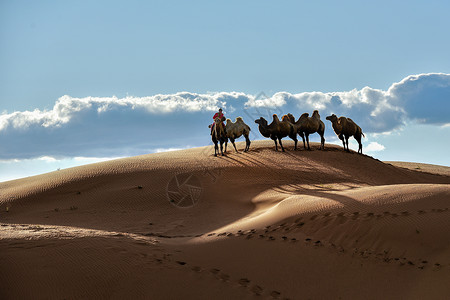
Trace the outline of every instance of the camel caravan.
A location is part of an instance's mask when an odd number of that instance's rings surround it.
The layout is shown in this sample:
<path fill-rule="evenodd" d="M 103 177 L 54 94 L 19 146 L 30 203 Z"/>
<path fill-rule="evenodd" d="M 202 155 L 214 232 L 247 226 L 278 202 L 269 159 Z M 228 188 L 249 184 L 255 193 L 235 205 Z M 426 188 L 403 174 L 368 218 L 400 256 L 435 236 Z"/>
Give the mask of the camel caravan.
<path fill-rule="evenodd" d="M 265 118 L 261 117 L 254 122 L 258 125 L 259 132 L 265 137 L 272 139 L 275 144 L 275 150 L 278 151 L 278 143 L 284 153 L 285 150 L 282 143 L 282 138 L 289 137 L 294 141 L 294 150 L 297 150 L 297 134 L 302 138 L 304 149 L 311 150 L 309 143 L 309 135 L 315 133 L 319 134 L 321 141 L 319 150 L 324 150 L 325 146 L 325 140 L 324 135 L 325 129 L 325 125 L 321 120 L 318 110 L 315 110 L 310 118 L 308 113 L 302 114 L 296 122 L 294 115 L 289 113 L 283 116 L 280 120 L 276 113 L 272 115 L 273 119 L 270 125 Z M 234 123 L 224 117 L 221 109 L 214 116 L 214 123 L 210 125 L 212 140 L 215 146 L 215 157 L 219 152 L 219 143 L 220 145 L 220 152 L 222 156 L 226 153 L 228 140 L 229 139 L 233 145 L 236 152 L 238 151 L 235 145 L 235 140 L 244 135 L 246 142 L 244 152 L 248 151 L 251 143 L 249 138 L 250 128 L 247 124 L 245 124 L 242 117 L 237 117 Z M 338 118 L 335 114 L 325 117 L 331 122 L 334 132 L 343 143 L 344 151 L 350 152 L 348 145 L 348 139 L 353 136 L 359 145 L 358 152 L 362 154 L 362 148 L 361 137 L 365 137 L 360 127 L 351 119 L 342 116 Z M 222 149 L 225 142 L 225 150 Z M 226 119 L 226 125 L 223 123 Z"/>

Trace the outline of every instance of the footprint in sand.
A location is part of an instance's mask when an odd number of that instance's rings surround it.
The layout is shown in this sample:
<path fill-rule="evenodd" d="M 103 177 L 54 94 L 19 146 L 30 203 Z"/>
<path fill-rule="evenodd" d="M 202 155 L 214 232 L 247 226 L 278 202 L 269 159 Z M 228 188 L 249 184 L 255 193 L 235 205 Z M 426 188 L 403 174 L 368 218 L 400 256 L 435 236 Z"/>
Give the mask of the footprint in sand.
<path fill-rule="evenodd" d="M 230 277 L 228 274 L 220 274 L 219 277 L 219 279 L 226 282 L 229 281 Z"/>
<path fill-rule="evenodd" d="M 199 266 L 195 266 L 191 268 L 192 271 L 193 269 L 193 271 L 198 273 L 202 272 L 202 270 Z"/>
<path fill-rule="evenodd" d="M 314 216 L 311 216 L 310 220 L 314 220 L 319 216 L 316 215 L 312 215 Z"/>
<path fill-rule="evenodd" d="M 346 218 L 344 214 L 345 213 L 339 213 L 337 216 L 337 220 L 339 224 L 343 224 L 347 222 L 348 220 L 347 216 Z"/>
<path fill-rule="evenodd" d="M 251 290 L 254 294 L 259 296 L 260 295 L 262 294 L 263 290 L 263 288 L 257 285 L 254 285 L 251 289 Z"/>
<path fill-rule="evenodd" d="M 354 212 L 352 215 L 352 219 L 355 220 L 359 218 L 359 212 Z"/>
<path fill-rule="evenodd" d="M 250 280 L 246 278 L 242 278 L 240 279 L 239 279 L 238 283 L 242 286 L 247 287 L 249 285 L 250 281 Z"/>
<path fill-rule="evenodd" d="M 280 297 L 281 293 L 277 291 L 272 291 L 270 294 L 270 296 L 276 299 L 278 299 Z"/>
<path fill-rule="evenodd" d="M 221 269 L 212 268 L 214 269 L 210 269 L 210 272 L 215 275 L 219 274 L 220 270 Z"/>

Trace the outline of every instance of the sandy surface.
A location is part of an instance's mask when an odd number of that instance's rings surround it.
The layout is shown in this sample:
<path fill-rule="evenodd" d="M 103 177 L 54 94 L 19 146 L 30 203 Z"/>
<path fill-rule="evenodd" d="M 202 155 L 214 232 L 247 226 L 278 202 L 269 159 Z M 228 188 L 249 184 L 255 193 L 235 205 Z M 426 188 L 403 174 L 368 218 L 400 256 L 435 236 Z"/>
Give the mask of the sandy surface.
<path fill-rule="evenodd" d="M 0 299 L 96 298 L 139 299 L 249 299 L 253 298 L 288 299 L 448 299 L 450 291 L 450 175 L 446 167 L 408 163 L 382 162 L 367 156 L 344 152 L 341 147 L 328 145 L 325 151 L 318 151 L 318 144 L 313 144 L 312 151 L 292 151 L 292 143 L 286 141 L 287 153 L 275 152 L 272 141 L 257 141 L 252 143 L 249 153 L 235 153 L 229 149 L 226 157 L 214 157 L 212 146 L 186 150 L 140 156 L 67 169 L 28 178 L 0 183 Z M 244 143 L 238 143 L 238 149 L 243 149 Z"/>

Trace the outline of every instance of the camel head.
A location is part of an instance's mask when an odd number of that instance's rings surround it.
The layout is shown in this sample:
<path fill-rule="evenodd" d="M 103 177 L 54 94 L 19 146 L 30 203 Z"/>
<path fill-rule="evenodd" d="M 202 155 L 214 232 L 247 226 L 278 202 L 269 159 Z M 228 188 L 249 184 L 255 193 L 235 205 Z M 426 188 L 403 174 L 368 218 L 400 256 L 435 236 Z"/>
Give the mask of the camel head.
<path fill-rule="evenodd" d="M 334 114 L 331 115 L 326 117 L 326 120 L 328 120 L 332 122 L 332 123 L 337 121 L 338 119 L 336 115 Z"/>
<path fill-rule="evenodd" d="M 255 120 L 255 123 L 259 124 L 261 126 L 266 127 L 268 124 L 267 120 L 266 120 L 262 117 L 258 118 L 260 119 Z"/>

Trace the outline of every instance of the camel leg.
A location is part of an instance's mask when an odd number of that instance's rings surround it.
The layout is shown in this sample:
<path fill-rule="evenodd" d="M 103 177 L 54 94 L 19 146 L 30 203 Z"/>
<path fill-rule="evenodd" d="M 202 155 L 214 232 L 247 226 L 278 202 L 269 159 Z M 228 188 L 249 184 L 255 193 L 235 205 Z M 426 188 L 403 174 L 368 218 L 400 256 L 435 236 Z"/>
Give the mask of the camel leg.
<path fill-rule="evenodd" d="M 356 136 L 355 138 L 357 141 L 359 145 L 358 152 L 359 153 L 363 154 L 362 153 L 362 149 L 361 136 L 358 136 L 358 139 Z"/>
<path fill-rule="evenodd" d="M 288 136 L 294 141 L 294 150 L 297 150 L 297 146 L 298 142 L 297 138 L 297 134 L 295 132 L 295 135 L 292 135 L 292 134 Z"/>
<path fill-rule="evenodd" d="M 225 148 L 224 152 L 226 153 L 227 149 L 228 140 L 226 140 L 225 143 Z"/>
<path fill-rule="evenodd" d="M 235 139 L 234 138 L 230 138 L 231 143 L 232 143 L 234 148 L 237 153 L 238 151 L 235 145 Z"/>
<path fill-rule="evenodd" d="M 224 156 L 223 149 L 223 141 L 221 141 L 220 144 L 221 155 Z"/>
<path fill-rule="evenodd" d="M 234 140 L 232 143 L 236 152 L 237 154 L 238 152 L 238 151 L 235 145 Z"/>
<path fill-rule="evenodd" d="M 344 137 L 342 134 L 338 136 L 339 138 L 343 143 L 344 151 L 346 150 Z"/>
<path fill-rule="evenodd" d="M 323 133 L 321 136 L 321 150 L 324 150 L 325 139 Z"/>
<path fill-rule="evenodd" d="M 279 143 L 283 152 L 285 152 L 285 150 L 282 144 L 281 138 L 278 138 Z"/>
<path fill-rule="evenodd" d="M 244 150 L 244 152 L 247 152 L 249 150 L 250 144 L 251 143 L 248 135 L 244 135 L 244 136 L 246 140 L 246 146 Z"/>
<path fill-rule="evenodd" d="M 304 149 L 306 149 L 305 138 L 303 133 L 299 133 L 299 134 L 302 138 L 303 143 L 304 147 Z"/>
<path fill-rule="evenodd" d="M 309 143 L 309 134 L 306 134 L 306 139 L 308 147 L 308 150 L 311 150 Z"/>
<path fill-rule="evenodd" d="M 345 136 L 347 151 L 347 152 L 351 152 L 349 150 L 348 141 L 349 137 L 347 136 Z"/>
<path fill-rule="evenodd" d="M 276 138 L 272 139 L 274 140 L 275 146 L 275 150 L 278 151 L 277 142 Z"/>
<path fill-rule="evenodd" d="M 215 143 L 215 148 L 214 146 L 215 150 L 214 156 L 217 156 L 218 148 L 218 146 L 216 142 Z"/>

